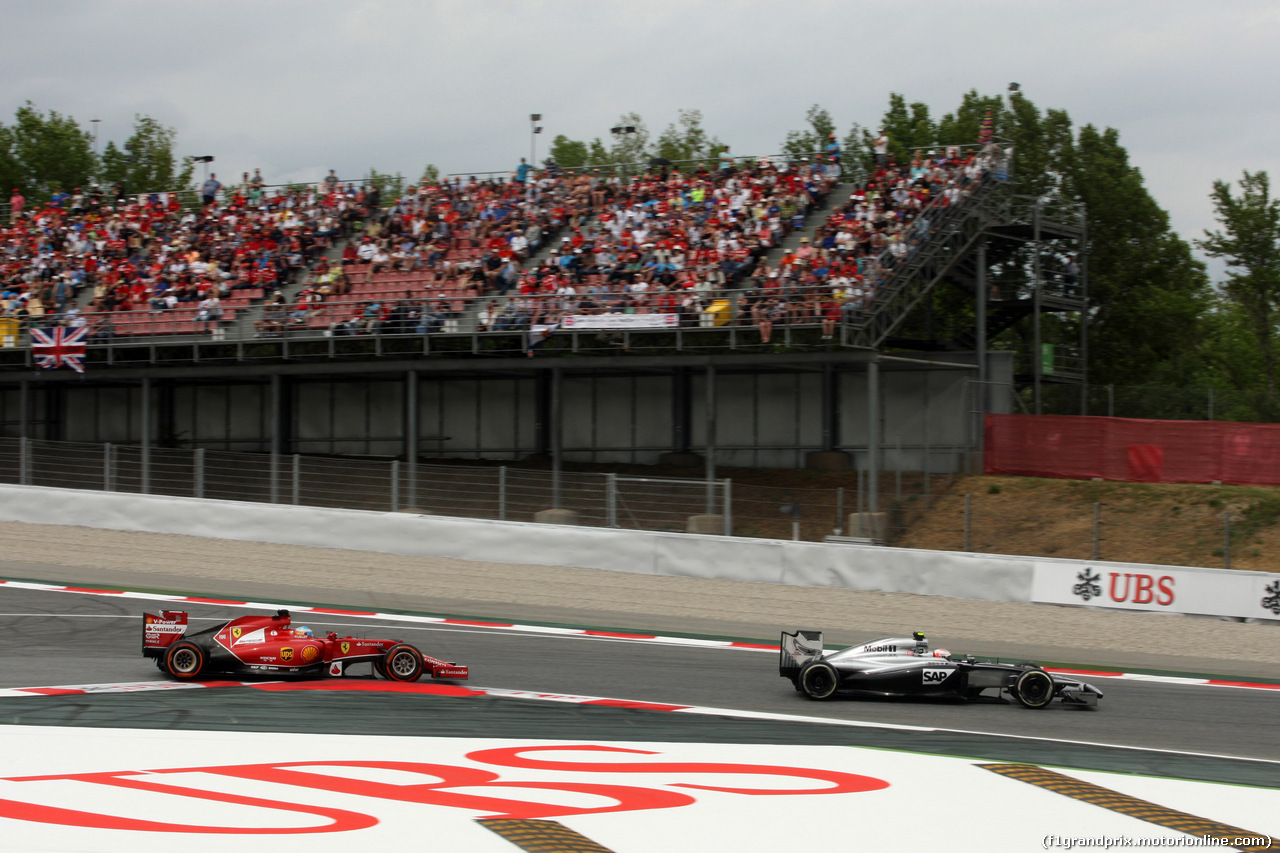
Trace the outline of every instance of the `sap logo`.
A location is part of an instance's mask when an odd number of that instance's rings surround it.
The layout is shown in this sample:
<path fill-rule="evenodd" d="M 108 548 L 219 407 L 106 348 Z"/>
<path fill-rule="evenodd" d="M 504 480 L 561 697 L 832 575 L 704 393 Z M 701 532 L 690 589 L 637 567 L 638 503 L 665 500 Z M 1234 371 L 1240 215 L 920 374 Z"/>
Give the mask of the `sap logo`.
<path fill-rule="evenodd" d="M 923 682 L 925 685 L 941 683 L 949 677 L 952 671 L 948 669 L 923 669 Z"/>
<path fill-rule="evenodd" d="M 1157 578 L 1144 573 L 1125 573 L 1111 572 L 1108 592 L 1111 600 L 1117 602 L 1128 602 L 1136 604 L 1147 604 L 1154 603 L 1163 606 L 1171 605 L 1175 599 L 1174 585 L 1175 579 L 1167 575 Z"/>

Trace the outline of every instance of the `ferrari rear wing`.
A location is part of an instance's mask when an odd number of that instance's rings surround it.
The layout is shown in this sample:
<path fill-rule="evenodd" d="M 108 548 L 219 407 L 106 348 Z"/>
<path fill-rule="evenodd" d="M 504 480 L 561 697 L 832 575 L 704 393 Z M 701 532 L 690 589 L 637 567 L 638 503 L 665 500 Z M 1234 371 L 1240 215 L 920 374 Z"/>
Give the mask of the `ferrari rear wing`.
<path fill-rule="evenodd" d="M 188 614 L 183 611 L 162 611 L 159 615 L 144 613 L 143 636 L 143 652 L 145 656 L 149 650 L 159 650 L 167 648 L 185 634 L 188 622 Z"/>
<path fill-rule="evenodd" d="M 781 632 L 780 645 L 779 676 L 795 678 L 805 663 L 822 657 L 823 651 L 823 631 L 800 630 L 793 633 Z"/>

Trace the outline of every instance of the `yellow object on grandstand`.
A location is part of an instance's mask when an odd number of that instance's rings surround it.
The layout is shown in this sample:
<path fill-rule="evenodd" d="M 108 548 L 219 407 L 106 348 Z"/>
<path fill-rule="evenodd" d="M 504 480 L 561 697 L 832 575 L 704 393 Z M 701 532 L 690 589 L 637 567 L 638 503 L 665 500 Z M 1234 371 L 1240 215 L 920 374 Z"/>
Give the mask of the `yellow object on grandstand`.
<path fill-rule="evenodd" d="M 703 313 L 703 326 L 721 326 L 728 325 L 731 320 L 731 306 L 728 300 L 720 299 L 712 302 Z"/>
<path fill-rule="evenodd" d="M 20 321 L 16 318 L 0 318 L 0 347 L 7 348 L 12 348 L 17 346 L 17 342 L 20 329 Z"/>

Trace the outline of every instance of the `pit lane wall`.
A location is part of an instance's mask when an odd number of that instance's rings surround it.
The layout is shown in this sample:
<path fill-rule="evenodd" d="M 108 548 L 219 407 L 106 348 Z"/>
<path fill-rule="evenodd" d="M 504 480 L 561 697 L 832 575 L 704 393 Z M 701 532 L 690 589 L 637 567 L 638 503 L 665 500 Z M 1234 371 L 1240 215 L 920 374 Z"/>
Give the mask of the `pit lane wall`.
<path fill-rule="evenodd" d="M 320 547 L 478 561 L 589 568 L 636 573 L 908 593 L 994 601 L 1035 602 L 1258 619 L 1280 618 L 1280 574 L 934 551 L 851 544 L 817 543 L 580 527 L 103 492 L 0 484 L 0 520 Z"/>

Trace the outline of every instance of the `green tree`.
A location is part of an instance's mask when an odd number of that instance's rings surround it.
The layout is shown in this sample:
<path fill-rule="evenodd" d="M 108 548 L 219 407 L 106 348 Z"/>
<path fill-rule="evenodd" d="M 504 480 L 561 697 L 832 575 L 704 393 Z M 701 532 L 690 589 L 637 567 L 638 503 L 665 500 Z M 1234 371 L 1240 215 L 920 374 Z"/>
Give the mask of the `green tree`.
<path fill-rule="evenodd" d="M 377 187 L 380 193 L 382 205 L 386 206 L 404 194 L 405 184 L 405 179 L 402 173 L 380 173 L 375 168 L 370 168 L 368 177 L 365 181 L 366 185 Z"/>
<path fill-rule="evenodd" d="M 7 193 L 14 188 L 20 188 L 23 183 L 21 168 L 14 151 L 14 133 L 12 129 L 0 123 L 0 192 L 5 194 L 4 199 L 7 200 Z"/>
<path fill-rule="evenodd" d="M 9 168 L 17 172 L 11 186 L 21 188 L 28 197 L 45 198 L 57 190 L 69 190 L 88 184 L 95 167 L 91 134 L 80 129 L 73 118 L 52 111 L 43 114 L 29 101 L 16 111 L 14 124 L 8 129 L 8 152 L 0 160 L 10 159 Z"/>
<path fill-rule="evenodd" d="M 1270 420 L 1278 414 L 1275 402 L 1277 363 L 1276 323 L 1280 318 L 1280 201 L 1271 197 L 1268 173 L 1264 171 L 1252 173 L 1245 171 L 1239 183 L 1240 194 L 1234 196 L 1229 182 L 1215 181 L 1210 195 L 1221 230 L 1207 231 L 1197 245 L 1212 257 L 1225 259 L 1228 272 L 1222 289 L 1226 298 L 1238 308 L 1236 316 L 1252 337 L 1253 347 L 1252 357 L 1261 368 L 1262 389 L 1260 407 Z"/>
<path fill-rule="evenodd" d="M 427 164 L 423 171 L 419 184 L 438 184 L 441 176 L 439 168 L 433 164 Z"/>
<path fill-rule="evenodd" d="M 646 163 L 650 156 L 649 140 L 650 134 L 641 116 L 634 112 L 621 115 L 616 126 L 624 130 L 614 134 L 614 142 L 608 153 L 610 163 L 625 164 Z M 633 132 L 627 132 L 625 128 L 634 128 Z"/>
<path fill-rule="evenodd" d="M 723 144 L 719 140 L 709 136 L 702 125 L 702 112 L 696 109 L 681 109 L 678 113 L 678 121 L 669 125 L 657 139 L 654 151 L 655 156 L 665 158 L 672 161 L 685 161 L 708 160 L 716 149 Z"/>
<path fill-rule="evenodd" d="M 969 91 L 958 109 L 938 122 L 936 140 L 944 145 L 976 143 L 983 116 L 992 109 L 995 136 L 1014 144 L 1014 191 L 1025 205 L 1038 201 L 1046 217 L 1069 218 L 1082 206 L 1086 214 L 1088 246 L 1081 263 L 1087 268 L 1090 383 L 1202 385 L 1220 381 L 1206 341 L 1212 329 L 1213 296 L 1203 265 L 1193 256 L 1190 245 L 1171 230 L 1168 215 L 1147 192 L 1141 171 L 1132 165 L 1116 130 L 1074 126 L 1065 110 L 1041 110 L 1020 92 L 1005 100 Z M 941 288 L 932 293 L 925 307 L 903 325 L 903 338 L 961 342 L 972 339 L 974 316 L 972 289 Z M 1033 282 L 1030 246 L 993 260 L 992 278 L 1006 299 L 1029 298 Z M 911 144 L 929 145 L 927 111 L 894 94 L 885 122 L 892 138 L 898 135 Z M 1043 317 L 1043 340 L 1072 344 L 1078 339 L 1080 315 L 1060 314 Z M 1030 318 L 1017 322 L 991 341 L 991 346 L 1029 352 L 1033 337 Z M 1049 248 L 1067 251 L 1071 244 L 1046 245 L 1041 262 L 1054 263 Z"/>
<path fill-rule="evenodd" d="M 897 159 L 900 164 L 909 162 L 911 155 L 911 149 L 932 146 L 939 142 L 938 127 L 930 118 L 928 105 L 920 102 L 915 102 L 908 105 L 904 97 L 893 92 L 890 96 L 890 105 L 881 122 L 881 127 L 889 136 L 889 150 Z"/>
<path fill-rule="evenodd" d="M 551 145 L 548 154 L 559 165 L 566 168 L 576 168 L 588 165 L 588 143 L 571 139 L 562 134 L 556 136 Z"/>
<path fill-rule="evenodd" d="M 1003 99 L 999 96 L 982 96 L 975 90 L 971 90 L 963 96 L 961 106 L 953 113 L 946 114 L 938 123 L 938 141 L 944 145 L 954 145 L 977 144 L 981 128 L 981 123 L 990 110 L 994 120 L 993 134 L 997 139 L 1006 136 L 1006 129 L 1001 123 L 1005 116 Z"/>
<path fill-rule="evenodd" d="M 614 162 L 608 149 L 604 145 L 598 137 L 593 139 L 589 146 L 585 165 L 600 166 L 606 165 Z"/>
<path fill-rule="evenodd" d="M 836 130 L 835 124 L 828 111 L 817 104 L 813 104 L 806 113 L 806 120 L 809 125 L 808 129 L 788 132 L 782 147 L 782 152 L 793 157 L 810 156 L 823 151 Z"/>
<path fill-rule="evenodd" d="M 180 163 L 174 154 L 176 131 L 147 116 L 137 115 L 132 133 L 121 149 L 109 141 L 102 156 L 101 169 L 102 178 L 107 184 L 122 183 L 129 192 L 158 192 L 189 188 L 192 184 L 193 165 L 190 158 L 183 158 Z"/>
<path fill-rule="evenodd" d="M 854 123 L 842 141 L 843 154 L 842 159 L 844 168 L 867 172 L 874 167 L 874 148 L 873 137 L 869 131 L 858 123 Z"/>

